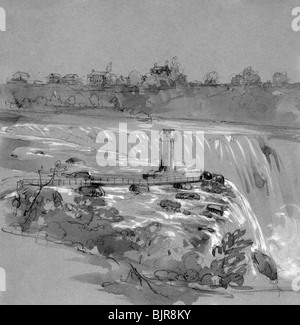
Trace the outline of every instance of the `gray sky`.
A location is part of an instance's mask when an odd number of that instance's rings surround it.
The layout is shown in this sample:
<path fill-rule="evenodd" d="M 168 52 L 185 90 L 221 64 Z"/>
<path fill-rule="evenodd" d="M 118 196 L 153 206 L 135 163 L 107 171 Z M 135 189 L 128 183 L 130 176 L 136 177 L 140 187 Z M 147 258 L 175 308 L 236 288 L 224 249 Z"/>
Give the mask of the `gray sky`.
<path fill-rule="evenodd" d="M 103 70 L 109 62 L 113 60 L 113 72 L 126 75 L 134 69 L 146 74 L 154 63 L 164 64 L 165 60 L 176 56 L 190 80 L 201 80 L 206 72 L 214 70 L 219 72 L 222 81 L 228 81 L 231 74 L 240 72 L 245 67 L 251 65 L 265 80 L 270 78 L 275 71 L 287 71 L 293 80 L 300 81 L 300 32 L 294 32 L 291 27 L 292 18 L 291 12 L 294 7 L 300 6 L 300 1 L 294 0 L 172 0 L 0 0 L 0 4 L 7 12 L 7 32 L 0 32 L 0 82 L 18 70 L 29 72 L 33 78 L 39 79 L 54 71 L 63 74 L 74 72 L 85 76 L 93 68 Z"/>

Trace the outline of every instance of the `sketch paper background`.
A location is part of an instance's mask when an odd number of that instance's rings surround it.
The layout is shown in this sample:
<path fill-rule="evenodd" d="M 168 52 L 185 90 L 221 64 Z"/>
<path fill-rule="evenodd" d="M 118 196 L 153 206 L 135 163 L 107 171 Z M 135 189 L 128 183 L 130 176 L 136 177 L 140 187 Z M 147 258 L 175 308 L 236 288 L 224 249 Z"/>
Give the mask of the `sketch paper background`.
<path fill-rule="evenodd" d="M 6 269 L 7 291 L 0 293 L 0 304 L 168 304 L 172 303 L 221 304 L 299 304 L 299 295 L 291 286 L 300 273 L 299 197 L 300 193 L 299 171 L 300 151 L 299 141 L 300 119 L 300 33 L 292 30 L 292 9 L 299 5 L 298 1 L 215 0 L 211 1 L 145 0 L 26 0 L 0 1 L 0 6 L 6 10 L 6 32 L 0 32 L 0 178 L 2 183 L 0 227 L 8 230 L 11 204 L 17 180 L 36 177 L 41 165 L 46 178 L 57 159 L 64 163 L 74 156 L 85 163 L 77 169 L 87 168 L 90 172 L 140 175 L 148 171 L 147 165 L 137 168 L 99 168 L 96 161 L 96 153 L 100 146 L 96 142 L 97 133 L 104 130 L 118 131 L 119 123 L 127 123 L 128 131 L 173 129 L 205 132 L 206 144 L 203 167 L 214 173 L 222 174 L 234 189 L 238 201 L 229 203 L 230 213 L 234 216 L 229 227 L 216 225 L 213 241 L 236 229 L 248 229 L 244 238 L 254 240 L 253 248 L 265 252 L 276 264 L 279 279 L 273 282 L 267 277 L 248 269 L 244 290 L 227 289 L 213 290 L 208 286 L 190 296 L 186 278 L 182 295 L 172 287 L 167 287 L 159 297 L 133 274 L 133 285 L 103 287 L 107 274 L 113 270 L 119 276 L 124 269 L 99 258 L 99 254 L 90 256 L 71 248 L 30 238 L 21 231 L 19 235 L 0 232 L 0 266 Z M 189 220 L 182 211 L 163 210 L 158 204 L 164 199 L 174 200 L 175 191 L 158 187 L 138 196 L 128 193 L 128 188 L 107 188 L 104 201 L 110 207 L 115 208 L 125 221 L 124 227 L 135 229 L 156 222 L 157 240 L 168 234 L 168 248 L 172 247 L 172 236 L 181 226 L 186 233 L 176 238 L 175 245 L 186 235 L 192 250 L 186 252 L 208 253 L 192 243 L 199 220 L 194 216 Z M 133 70 L 145 75 L 156 61 L 160 67 L 176 56 L 180 65 L 180 76 L 187 76 L 187 81 L 169 84 L 161 81 L 154 92 L 139 83 L 124 88 L 116 96 L 115 84 L 105 91 L 105 98 L 100 96 L 93 87 L 82 85 L 62 86 L 48 85 L 45 78 L 51 73 L 59 73 L 63 76 L 74 72 L 85 82 L 92 69 L 103 71 L 112 62 L 112 72 L 117 76 L 127 77 Z M 29 72 L 31 81 L 40 81 L 41 86 L 8 82 L 17 71 Z M 241 73 L 249 77 L 259 75 L 260 81 L 232 85 L 232 77 Z M 157 270 L 157 254 L 165 249 L 165 242 L 159 242 L 150 253 L 156 256 L 147 272 Z M 274 84 L 274 72 L 287 72 L 289 79 L 285 84 Z M 111 255 L 104 247 L 102 256 L 135 258 L 127 252 L 113 250 Z M 205 75 L 213 70 L 218 73 L 217 85 L 205 84 Z M 62 195 L 65 203 L 74 204 L 66 186 Z M 192 203 L 181 202 L 181 208 L 192 211 Z M 199 189 L 200 197 L 208 200 L 213 199 Z M 205 228 L 200 241 L 209 236 Z M 255 264 L 249 255 L 249 263 Z M 143 228 L 140 233 L 149 231 Z"/>

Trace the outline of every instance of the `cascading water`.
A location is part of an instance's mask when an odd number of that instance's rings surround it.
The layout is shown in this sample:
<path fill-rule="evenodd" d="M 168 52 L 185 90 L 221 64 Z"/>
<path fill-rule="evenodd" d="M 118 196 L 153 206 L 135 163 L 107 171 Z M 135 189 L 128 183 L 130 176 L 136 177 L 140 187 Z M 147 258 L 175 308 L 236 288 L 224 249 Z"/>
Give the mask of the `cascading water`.
<path fill-rule="evenodd" d="M 264 251 L 274 259 L 278 267 L 279 277 L 292 280 L 299 272 L 300 261 L 299 257 L 300 249 L 299 241 L 300 237 L 299 228 L 300 217 L 298 200 L 299 194 L 299 185 L 297 169 L 297 162 L 299 158 L 298 141 L 297 137 L 289 133 L 284 136 L 269 132 L 260 133 L 246 134 L 230 134 L 224 135 L 214 134 L 208 135 L 206 143 L 210 148 L 206 163 L 210 165 L 212 171 L 217 171 L 225 175 L 236 196 L 236 202 L 231 204 L 231 216 L 243 227 L 249 228 L 253 232 L 255 248 Z"/>
<path fill-rule="evenodd" d="M 267 249 L 266 243 L 263 234 L 261 227 L 254 213 L 251 208 L 250 204 L 244 195 L 242 195 L 233 183 L 229 181 L 226 182 L 232 187 L 235 196 L 235 200 L 229 200 L 231 201 L 228 208 L 230 217 L 231 220 L 235 221 L 235 222 L 239 228 L 246 228 L 250 230 L 253 234 L 254 240 L 254 244 L 253 248 L 259 250 L 266 251 Z"/>

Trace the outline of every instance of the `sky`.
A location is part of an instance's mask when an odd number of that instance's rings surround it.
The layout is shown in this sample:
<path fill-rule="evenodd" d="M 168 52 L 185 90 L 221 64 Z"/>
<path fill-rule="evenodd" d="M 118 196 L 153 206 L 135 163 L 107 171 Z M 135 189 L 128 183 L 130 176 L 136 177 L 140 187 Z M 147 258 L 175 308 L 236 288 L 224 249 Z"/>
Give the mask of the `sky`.
<path fill-rule="evenodd" d="M 111 60 L 113 64 L 113 72 L 119 75 L 127 76 L 131 70 L 137 70 L 144 74 L 148 72 L 155 62 L 162 65 L 176 55 L 189 80 L 203 80 L 203 76 L 210 71 L 217 71 L 220 76 L 220 81 L 227 82 L 232 74 L 241 72 L 245 67 L 250 66 L 261 75 L 263 80 L 270 80 L 275 71 L 286 71 L 292 80 L 300 82 L 300 33 L 292 30 L 291 25 L 294 18 L 291 14 L 293 8 L 300 6 L 300 2 L 296 0 L 137 0 L 0 0 L 0 6 L 6 10 L 6 32 L 0 32 L 0 83 L 4 81 L 18 70 L 28 72 L 33 79 L 41 79 L 54 71 L 62 74 L 75 73 L 85 77 L 92 69 L 104 70 Z"/>

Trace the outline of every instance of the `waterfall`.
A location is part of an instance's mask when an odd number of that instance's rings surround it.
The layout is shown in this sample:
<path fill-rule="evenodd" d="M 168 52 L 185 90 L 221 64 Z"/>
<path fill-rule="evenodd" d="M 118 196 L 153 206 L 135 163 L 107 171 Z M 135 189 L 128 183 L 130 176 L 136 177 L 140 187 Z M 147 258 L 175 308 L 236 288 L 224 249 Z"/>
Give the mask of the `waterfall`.
<path fill-rule="evenodd" d="M 300 271 L 300 207 L 299 203 L 300 185 L 296 171 L 300 156 L 297 139 L 289 135 L 259 133 L 247 134 L 206 134 L 206 143 L 209 149 L 205 158 L 206 164 L 210 166 L 210 171 L 223 174 L 227 180 L 227 184 L 231 186 L 236 198 L 230 202 L 229 208 L 232 220 L 242 227 L 246 228 L 253 233 L 254 248 L 263 251 L 274 259 L 278 267 L 279 276 L 288 279 L 293 279 Z"/>
<path fill-rule="evenodd" d="M 235 200 L 230 203 L 229 207 L 230 213 L 233 219 L 239 224 L 241 228 L 245 228 L 247 226 L 252 230 L 254 238 L 254 248 L 259 250 L 266 251 L 267 247 L 263 233 L 263 232 L 255 214 L 254 213 L 249 202 L 246 197 L 242 194 L 232 182 L 228 181 L 228 183 L 232 188 L 236 196 Z"/>

